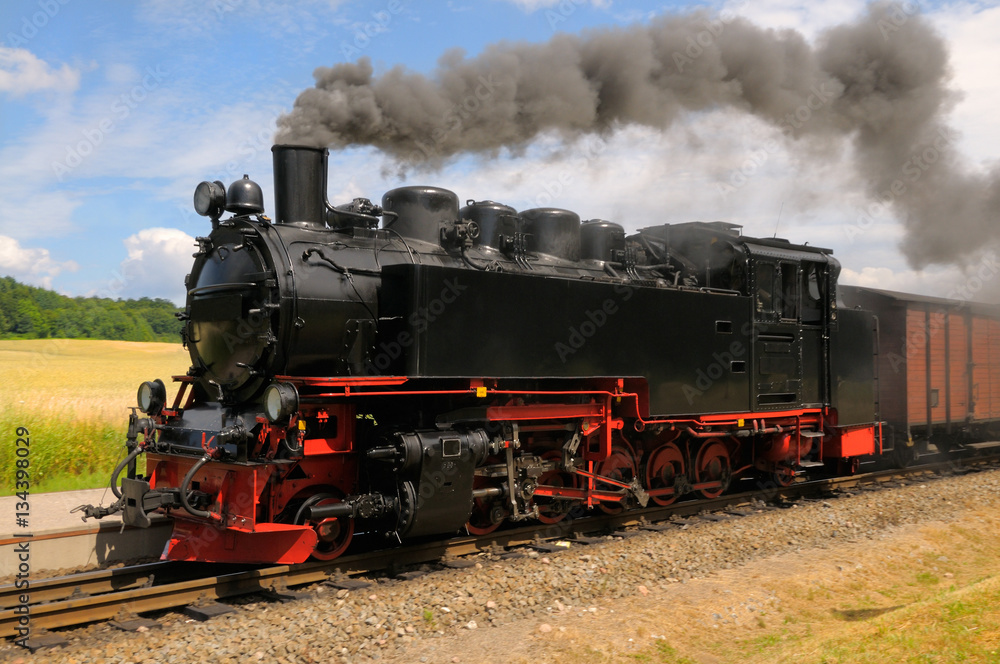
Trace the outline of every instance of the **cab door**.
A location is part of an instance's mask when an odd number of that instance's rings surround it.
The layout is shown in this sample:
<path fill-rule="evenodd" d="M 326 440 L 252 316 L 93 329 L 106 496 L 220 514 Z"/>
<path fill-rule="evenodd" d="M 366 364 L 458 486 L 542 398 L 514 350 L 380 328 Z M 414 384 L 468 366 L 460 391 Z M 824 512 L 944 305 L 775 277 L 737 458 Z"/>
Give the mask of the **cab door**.
<path fill-rule="evenodd" d="M 829 403 L 829 344 L 828 323 L 829 271 L 827 261 L 815 261 L 803 260 L 800 265 L 800 315 L 801 325 L 800 332 L 803 370 L 801 400 L 804 407 L 821 407 Z"/>
<path fill-rule="evenodd" d="M 799 320 L 800 314 L 800 261 L 758 256 L 753 259 L 754 325 L 754 391 L 756 411 L 779 410 L 798 406 L 802 402 L 803 384 L 803 362 Z"/>

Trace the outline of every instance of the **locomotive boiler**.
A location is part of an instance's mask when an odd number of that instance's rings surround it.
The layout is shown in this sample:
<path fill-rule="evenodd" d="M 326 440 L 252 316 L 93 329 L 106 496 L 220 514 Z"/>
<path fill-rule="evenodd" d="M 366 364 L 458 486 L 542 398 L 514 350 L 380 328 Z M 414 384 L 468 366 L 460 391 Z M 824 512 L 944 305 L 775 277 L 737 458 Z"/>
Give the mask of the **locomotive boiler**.
<path fill-rule="evenodd" d="M 199 239 L 187 285 L 183 338 L 192 362 L 168 404 L 166 385 L 158 379 L 141 384 L 127 435 L 128 454 L 111 478 L 118 500 L 108 508 L 87 506 L 88 517 L 121 511 L 126 525 L 146 526 L 153 511 L 171 515 L 175 528 L 163 557 L 178 560 L 287 563 L 336 558 L 360 531 L 395 541 L 460 531 L 483 535 L 510 521 L 557 523 L 573 509 L 615 511 L 691 497 L 716 497 L 737 481 L 750 478 L 786 485 L 805 472 L 854 472 L 861 457 L 913 449 L 912 435 L 883 431 L 876 391 L 877 318 L 867 309 L 837 307 L 838 264 L 828 249 L 742 236 L 737 225 L 715 221 L 656 225 L 628 235 L 621 225 L 550 207 L 519 211 L 499 202 L 459 200 L 452 191 L 425 185 L 389 190 L 378 205 L 365 198 L 334 207 L 327 201 L 327 150 L 278 144 L 274 149 L 274 218 L 266 216 L 260 187 L 246 177 L 229 185 L 203 181 L 193 196 L 197 212 L 211 219 L 211 233 Z"/>

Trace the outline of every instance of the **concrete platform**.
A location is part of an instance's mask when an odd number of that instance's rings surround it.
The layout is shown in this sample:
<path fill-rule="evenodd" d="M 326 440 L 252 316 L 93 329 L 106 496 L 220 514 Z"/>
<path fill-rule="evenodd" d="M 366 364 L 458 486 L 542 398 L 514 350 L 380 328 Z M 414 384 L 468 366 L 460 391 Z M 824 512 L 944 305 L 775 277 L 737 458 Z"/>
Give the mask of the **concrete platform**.
<path fill-rule="evenodd" d="M 84 522 L 79 513 L 70 513 L 72 509 L 82 504 L 110 504 L 116 499 L 110 489 L 89 490 L 34 494 L 29 495 L 28 528 L 22 528 L 17 525 L 17 496 L 0 497 L 0 578 L 16 574 L 20 562 L 18 553 L 23 542 L 29 542 L 31 573 L 85 566 L 105 566 L 118 562 L 159 556 L 169 538 L 172 528 L 170 521 L 162 516 L 152 516 L 153 525 L 146 529 L 123 527 L 120 519 L 115 516 L 107 517 L 99 521 L 91 519 Z"/>

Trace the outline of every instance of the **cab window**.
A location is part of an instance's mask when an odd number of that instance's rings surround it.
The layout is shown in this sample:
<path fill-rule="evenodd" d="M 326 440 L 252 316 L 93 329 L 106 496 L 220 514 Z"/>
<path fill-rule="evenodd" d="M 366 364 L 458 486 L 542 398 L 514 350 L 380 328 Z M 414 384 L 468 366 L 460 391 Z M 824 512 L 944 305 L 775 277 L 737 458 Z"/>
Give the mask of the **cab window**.
<path fill-rule="evenodd" d="M 782 320 L 798 320 L 798 315 L 799 296 L 798 289 L 799 282 L 798 273 L 798 263 L 791 263 L 783 262 L 779 264 L 781 289 L 781 301 L 779 309 Z"/>
<path fill-rule="evenodd" d="M 822 314 L 824 309 L 823 302 L 825 298 L 825 272 L 822 265 L 818 263 L 807 262 L 803 264 L 801 287 L 801 298 L 802 320 L 803 324 L 812 325 L 818 325 L 822 323 Z"/>

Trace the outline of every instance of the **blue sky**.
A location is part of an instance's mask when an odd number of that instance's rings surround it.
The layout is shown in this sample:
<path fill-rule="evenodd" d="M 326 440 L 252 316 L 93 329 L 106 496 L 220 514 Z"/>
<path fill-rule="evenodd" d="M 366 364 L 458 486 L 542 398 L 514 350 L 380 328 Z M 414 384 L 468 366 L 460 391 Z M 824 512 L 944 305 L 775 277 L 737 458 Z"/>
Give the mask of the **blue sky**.
<path fill-rule="evenodd" d="M 290 109 L 297 94 L 313 84 L 312 70 L 368 55 L 379 71 L 398 64 L 431 75 L 441 54 L 458 47 L 471 56 L 496 41 L 546 41 L 556 33 L 647 21 L 654 15 L 700 7 L 727 8 L 763 26 L 796 29 L 812 39 L 826 27 L 858 17 L 865 3 L 848 0 L 797 3 L 781 0 L 743 0 L 727 3 L 617 2 L 613 0 L 496 0 L 419 3 L 410 0 L 266 2 L 259 0 L 150 0 L 131 2 L 68 0 L 6 0 L 0 14 L 0 274 L 74 295 L 183 298 L 183 277 L 190 267 L 193 237 L 208 234 L 209 222 L 191 210 L 192 191 L 202 179 L 230 182 L 247 173 L 264 187 L 267 209 L 272 207 L 270 148 L 277 116 Z M 796 241 L 832 247 L 845 268 L 845 281 L 939 295 L 962 283 L 977 265 L 912 267 L 897 250 L 902 233 L 898 220 L 886 218 L 858 233 L 850 228 L 865 200 L 844 153 L 804 165 L 793 151 L 773 151 L 746 188 L 721 196 L 718 184 L 776 130 L 754 120 L 721 110 L 689 118 L 664 132 L 632 127 L 603 138 L 566 145 L 553 136 L 543 136 L 522 154 L 459 158 L 434 171 L 409 170 L 403 178 L 381 154 L 361 148 L 332 153 L 329 198 L 335 204 L 361 195 L 378 201 L 384 191 L 404 183 L 441 185 L 456 191 L 461 199 L 495 199 L 523 209 L 543 203 L 574 209 L 584 218 L 609 217 L 632 230 L 656 223 L 717 219 L 743 224 L 747 235 L 780 235 Z M 954 88 L 964 95 L 951 114 L 950 125 L 961 132 L 960 149 L 972 166 L 992 164 L 1000 153 L 1000 77 L 1000 8 L 996 2 L 920 3 L 920 9 L 950 44 Z"/>

